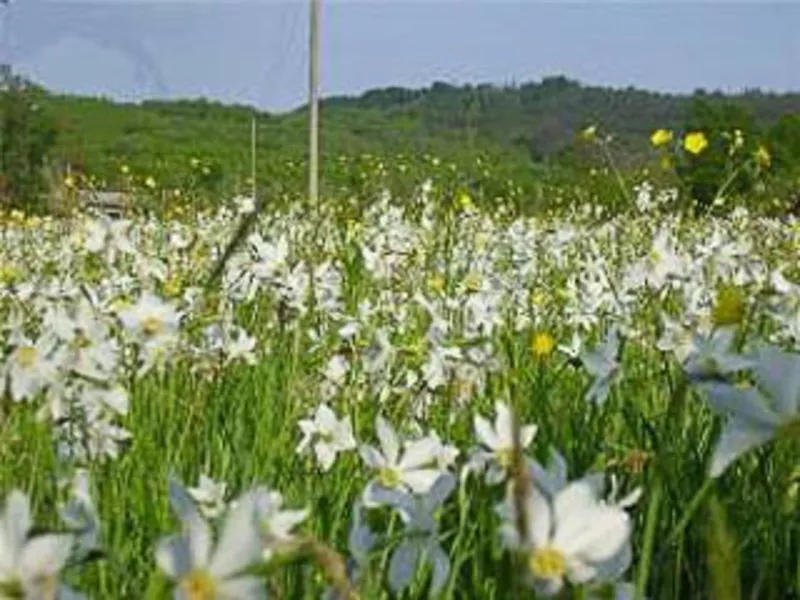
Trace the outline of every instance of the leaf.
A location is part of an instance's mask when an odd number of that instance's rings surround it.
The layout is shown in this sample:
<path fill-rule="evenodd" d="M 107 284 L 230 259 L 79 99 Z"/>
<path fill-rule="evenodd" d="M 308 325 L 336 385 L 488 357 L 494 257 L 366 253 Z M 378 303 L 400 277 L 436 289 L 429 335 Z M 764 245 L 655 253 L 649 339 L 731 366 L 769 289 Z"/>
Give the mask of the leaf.
<path fill-rule="evenodd" d="M 708 559 L 709 569 L 709 582 L 711 589 L 710 596 L 716 600 L 739 600 L 741 597 L 739 557 L 737 544 L 732 532 L 728 525 L 726 511 L 724 507 L 715 495 L 709 499 L 708 507 L 709 517 L 707 536 Z"/>

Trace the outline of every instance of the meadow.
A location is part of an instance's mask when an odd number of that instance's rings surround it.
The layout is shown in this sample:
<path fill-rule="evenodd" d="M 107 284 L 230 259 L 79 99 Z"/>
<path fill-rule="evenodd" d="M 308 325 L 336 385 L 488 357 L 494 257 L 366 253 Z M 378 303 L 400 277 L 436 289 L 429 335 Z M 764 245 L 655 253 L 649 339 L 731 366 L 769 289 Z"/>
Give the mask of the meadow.
<path fill-rule="evenodd" d="M 467 192 L 449 193 L 415 173 L 416 181 L 399 196 L 386 189 L 347 201 L 259 203 L 242 196 L 208 209 L 114 219 L 84 212 L 58 218 L 4 212 L 0 237 L 0 598 L 359 598 L 800 599 L 800 301 L 800 221 L 790 215 L 768 216 L 742 207 L 720 214 L 682 212 L 677 189 L 643 183 L 629 190 L 631 204 L 610 216 L 601 203 L 585 202 L 527 216 L 508 198 L 479 203 Z"/>

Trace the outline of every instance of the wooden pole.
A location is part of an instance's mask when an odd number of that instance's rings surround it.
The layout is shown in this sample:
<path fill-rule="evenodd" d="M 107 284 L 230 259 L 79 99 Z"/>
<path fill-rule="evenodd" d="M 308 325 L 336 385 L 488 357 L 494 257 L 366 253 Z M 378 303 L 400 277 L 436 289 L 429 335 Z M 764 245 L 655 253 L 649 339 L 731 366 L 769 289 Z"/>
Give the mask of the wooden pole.
<path fill-rule="evenodd" d="M 251 193 L 253 202 L 255 202 L 257 189 L 256 182 L 256 158 L 257 136 L 257 126 L 256 117 L 253 115 L 251 123 Z"/>
<path fill-rule="evenodd" d="M 320 0 L 310 0 L 309 65 L 309 159 L 308 188 L 309 200 L 315 207 L 318 203 L 319 189 L 319 66 L 319 34 L 320 8 Z"/>

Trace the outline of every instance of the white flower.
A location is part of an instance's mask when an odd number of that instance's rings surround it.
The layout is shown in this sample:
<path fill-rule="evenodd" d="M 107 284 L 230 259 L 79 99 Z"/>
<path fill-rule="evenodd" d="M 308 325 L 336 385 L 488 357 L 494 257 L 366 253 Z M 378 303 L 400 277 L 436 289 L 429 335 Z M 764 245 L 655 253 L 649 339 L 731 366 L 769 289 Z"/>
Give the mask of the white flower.
<path fill-rule="evenodd" d="M 181 497 L 184 493 L 172 496 L 173 507 L 183 522 L 184 533 L 161 539 L 156 550 L 156 564 L 175 583 L 174 598 L 178 600 L 214 600 L 220 598 L 240 600 L 267 598 L 263 584 L 257 577 L 240 574 L 244 570 L 260 561 L 260 545 L 255 497 L 252 493 L 244 494 L 229 511 L 217 547 L 213 548 L 213 539 L 210 527 L 197 511 L 189 507 Z"/>
<path fill-rule="evenodd" d="M 784 352 L 774 346 L 762 346 L 755 352 L 754 371 L 757 381 L 757 387 L 742 388 L 725 383 L 711 382 L 701 386 L 707 393 L 708 402 L 713 409 L 727 417 L 727 422 L 714 451 L 711 466 L 711 477 L 718 477 L 733 461 L 746 452 L 764 444 L 776 437 L 800 437 L 800 355 Z"/>
<path fill-rule="evenodd" d="M 279 492 L 269 490 L 263 486 L 256 489 L 254 495 L 257 515 L 259 523 L 259 529 L 263 560 L 268 560 L 285 545 L 293 540 L 294 536 L 292 529 L 308 517 L 308 509 L 294 510 L 282 510 L 283 498 Z"/>
<path fill-rule="evenodd" d="M 122 311 L 119 315 L 121 321 L 126 330 L 139 340 L 151 340 L 174 334 L 178 328 L 180 316 L 170 304 L 163 301 L 156 296 L 149 292 L 145 291 L 138 300 L 136 304 Z"/>
<path fill-rule="evenodd" d="M 422 494 L 427 492 L 439 476 L 441 470 L 424 467 L 435 461 L 438 444 L 431 437 L 405 443 L 402 458 L 400 454 L 400 442 L 392 426 L 379 415 L 376 419 L 376 431 L 381 447 L 381 451 L 370 445 L 361 445 L 360 450 L 361 457 L 367 465 L 377 470 L 377 476 L 368 483 L 364 491 L 364 503 L 368 506 L 374 506 L 372 499 L 373 493 L 377 487 L 389 489 L 400 488 Z"/>
<path fill-rule="evenodd" d="M 551 501 L 534 486 L 530 486 L 526 497 L 527 529 L 522 538 L 516 528 L 516 508 L 511 488 L 502 513 L 506 520 L 502 529 L 506 542 L 512 547 L 526 554 L 531 579 L 539 595 L 552 596 L 560 591 L 566 578 L 574 585 L 612 581 L 621 576 L 631 562 L 630 536 L 632 527 L 629 516 L 621 507 L 598 500 L 596 486 L 587 480 L 583 479 L 567 485 Z"/>
<path fill-rule="evenodd" d="M 44 534 L 29 538 L 32 522 L 28 498 L 20 490 L 13 490 L 7 499 L 5 509 L 0 517 L 0 596 L 4 597 L 8 596 L 30 600 L 52 600 L 62 594 L 75 594 L 70 590 L 58 583 L 59 573 L 66 563 L 76 539 L 70 534 Z"/>
<path fill-rule="evenodd" d="M 57 341 L 54 337 L 42 335 L 35 343 L 23 343 L 17 346 L 10 355 L 4 370 L 9 380 L 9 390 L 13 400 L 18 401 L 25 399 L 31 399 L 49 385 L 53 384 L 58 377 L 59 367 L 54 356 Z"/>
<path fill-rule="evenodd" d="M 320 404 L 317 409 L 312 419 L 301 419 L 298 424 L 304 436 L 296 450 L 299 455 L 305 452 L 309 447 L 313 447 L 313 451 L 323 471 L 328 471 L 334 463 L 338 453 L 351 450 L 356 448 L 356 442 L 352 430 L 350 419 L 346 416 L 339 420 L 334 412 L 325 404 Z"/>
<path fill-rule="evenodd" d="M 441 471 L 445 471 L 454 466 L 456 460 L 460 453 L 459 449 L 455 446 L 446 444 L 442 441 L 437 432 L 433 431 L 428 436 L 435 444 L 434 456 L 437 466 Z"/>
<path fill-rule="evenodd" d="M 487 483 L 492 484 L 500 483 L 506 478 L 508 471 L 512 465 L 514 448 L 514 438 L 512 414 L 509 408 L 505 403 L 499 401 L 495 403 L 496 416 L 494 426 L 486 419 L 479 415 L 475 415 L 474 420 L 475 433 L 482 447 L 474 451 L 466 468 L 465 473 L 482 470 L 489 466 L 486 476 Z M 525 450 L 532 442 L 536 434 L 537 429 L 535 425 L 520 426 L 520 441 L 521 449 Z"/>
<path fill-rule="evenodd" d="M 217 482 L 204 474 L 201 474 L 197 487 L 187 489 L 188 493 L 198 505 L 203 515 L 207 518 L 216 518 L 222 514 L 226 508 L 225 497 L 227 490 L 227 484 L 223 481 Z"/>

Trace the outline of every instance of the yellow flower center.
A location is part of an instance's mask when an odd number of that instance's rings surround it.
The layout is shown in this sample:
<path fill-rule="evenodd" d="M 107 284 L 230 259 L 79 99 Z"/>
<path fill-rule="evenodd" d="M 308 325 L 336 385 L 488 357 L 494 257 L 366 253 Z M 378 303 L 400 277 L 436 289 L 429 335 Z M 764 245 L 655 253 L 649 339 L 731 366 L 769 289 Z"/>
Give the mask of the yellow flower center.
<path fill-rule="evenodd" d="M 180 589 L 189 600 L 213 600 L 216 596 L 216 586 L 214 580 L 207 571 L 196 569 L 189 573 L 187 577 L 180 582 Z"/>
<path fill-rule="evenodd" d="M 502 448 L 495 451 L 495 456 L 498 463 L 503 469 L 508 469 L 512 466 L 514 458 L 514 453 L 513 448 Z"/>
<path fill-rule="evenodd" d="M 431 277 L 428 281 L 428 287 L 432 292 L 439 293 L 443 293 L 445 286 L 445 280 L 443 276 L 438 274 Z"/>
<path fill-rule="evenodd" d="M 531 347 L 532 352 L 536 357 L 543 358 L 549 356 L 553 351 L 555 347 L 555 341 L 551 335 L 547 333 L 539 333 L 534 336 Z"/>
<path fill-rule="evenodd" d="M 547 546 L 542 548 L 534 550 L 531 554 L 529 560 L 529 567 L 531 572 L 535 577 L 543 579 L 551 579 L 561 577 L 565 574 L 566 568 L 566 560 L 562 552 L 555 548 Z"/>
<path fill-rule="evenodd" d="M 464 283 L 467 289 L 472 292 L 476 292 L 479 291 L 482 283 L 482 279 L 480 273 L 470 273 L 466 278 Z"/>
<path fill-rule="evenodd" d="M 388 468 L 381 468 L 378 474 L 378 479 L 381 485 L 387 488 L 395 488 L 399 486 L 401 482 L 401 478 L 399 473 L 396 469 Z"/>
<path fill-rule="evenodd" d="M 24 347 L 20 347 L 16 352 L 16 363 L 23 368 L 28 369 L 34 366 L 37 361 L 39 353 L 37 349 L 33 347 L 28 346 Z"/>
<path fill-rule="evenodd" d="M 155 316 L 151 315 L 143 319 L 141 323 L 141 328 L 143 333 L 148 336 L 154 336 L 164 331 L 165 326 L 162 320 Z"/>
<path fill-rule="evenodd" d="M 19 277 L 19 271 L 12 266 L 4 266 L 0 268 L 0 283 L 5 284 L 12 284 L 16 282 Z"/>

